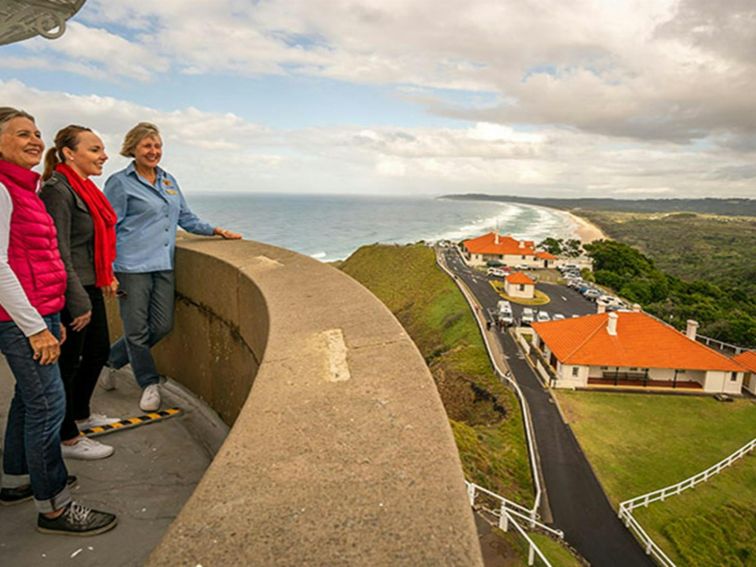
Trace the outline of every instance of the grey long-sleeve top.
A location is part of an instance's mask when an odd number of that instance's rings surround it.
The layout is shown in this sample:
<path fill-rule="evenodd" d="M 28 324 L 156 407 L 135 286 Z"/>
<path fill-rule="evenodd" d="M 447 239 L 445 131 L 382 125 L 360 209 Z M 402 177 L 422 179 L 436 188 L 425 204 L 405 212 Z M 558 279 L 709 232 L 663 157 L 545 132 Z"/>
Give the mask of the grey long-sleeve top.
<path fill-rule="evenodd" d="M 65 266 L 67 275 L 66 304 L 65 306 L 72 318 L 80 316 L 93 308 L 84 286 L 96 283 L 94 260 L 94 227 L 89 210 L 83 199 L 76 194 L 62 174 L 55 172 L 42 186 L 40 196 L 53 220 L 56 227 L 59 251 Z"/>

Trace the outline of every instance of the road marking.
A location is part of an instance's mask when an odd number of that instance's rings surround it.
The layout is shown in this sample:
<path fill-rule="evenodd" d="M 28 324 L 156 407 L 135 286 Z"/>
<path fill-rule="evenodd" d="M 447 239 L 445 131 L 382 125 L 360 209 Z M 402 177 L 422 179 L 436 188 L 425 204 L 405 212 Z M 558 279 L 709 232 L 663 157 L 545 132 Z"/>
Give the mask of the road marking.
<path fill-rule="evenodd" d="M 167 419 L 183 413 L 183 409 L 174 407 L 169 409 L 152 412 L 135 417 L 125 418 L 116 423 L 109 425 L 99 426 L 87 429 L 80 432 L 81 436 L 93 437 L 132 428 L 151 423 Z"/>

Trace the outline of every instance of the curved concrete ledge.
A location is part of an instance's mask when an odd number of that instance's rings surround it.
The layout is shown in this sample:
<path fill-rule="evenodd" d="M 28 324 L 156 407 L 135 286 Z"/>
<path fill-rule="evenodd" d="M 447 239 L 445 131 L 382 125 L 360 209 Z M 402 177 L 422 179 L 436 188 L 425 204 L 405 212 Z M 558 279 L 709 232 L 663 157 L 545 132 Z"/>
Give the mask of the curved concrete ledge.
<path fill-rule="evenodd" d="M 161 371 L 184 384 L 210 404 L 233 429 L 185 507 L 150 557 L 150 565 L 483 565 L 458 455 L 446 415 L 427 366 L 414 344 L 387 308 L 358 283 L 336 269 L 290 251 L 256 243 L 183 238 L 177 249 L 177 300 L 175 332 L 155 351 Z"/>

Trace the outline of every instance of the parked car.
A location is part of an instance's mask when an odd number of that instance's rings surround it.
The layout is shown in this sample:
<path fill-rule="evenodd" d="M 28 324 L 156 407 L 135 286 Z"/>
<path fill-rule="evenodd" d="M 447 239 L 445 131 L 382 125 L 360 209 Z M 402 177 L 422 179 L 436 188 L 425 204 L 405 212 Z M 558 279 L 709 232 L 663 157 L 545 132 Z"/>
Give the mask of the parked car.
<path fill-rule="evenodd" d="M 551 318 L 548 312 L 543 311 L 539 311 L 536 318 L 537 322 L 547 322 L 551 320 Z"/>
<path fill-rule="evenodd" d="M 588 288 L 590 289 L 586 289 L 583 293 L 583 296 L 590 300 L 596 301 L 601 295 L 601 292 L 597 290 L 594 288 Z"/>
<path fill-rule="evenodd" d="M 515 269 L 521 271 L 526 271 L 531 269 L 533 267 L 527 264 L 521 264 L 515 266 Z"/>
<path fill-rule="evenodd" d="M 492 276 L 501 277 L 505 277 L 507 274 L 503 269 L 499 268 L 492 267 L 487 269 L 487 275 Z"/>
<path fill-rule="evenodd" d="M 556 314 L 553 314 L 552 319 L 553 321 L 564 320 L 566 316 L 560 313 L 555 313 Z"/>
<path fill-rule="evenodd" d="M 525 307 L 522 312 L 521 321 L 522 325 L 529 325 L 534 322 L 535 318 L 535 314 L 533 309 Z"/>
<path fill-rule="evenodd" d="M 514 324 L 514 318 L 512 313 L 510 312 L 500 312 L 498 316 L 498 319 L 506 325 L 510 325 Z"/>
<path fill-rule="evenodd" d="M 511 304 L 509 301 L 504 300 L 500 300 L 497 304 L 497 308 L 499 313 L 512 313 L 512 309 Z"/>

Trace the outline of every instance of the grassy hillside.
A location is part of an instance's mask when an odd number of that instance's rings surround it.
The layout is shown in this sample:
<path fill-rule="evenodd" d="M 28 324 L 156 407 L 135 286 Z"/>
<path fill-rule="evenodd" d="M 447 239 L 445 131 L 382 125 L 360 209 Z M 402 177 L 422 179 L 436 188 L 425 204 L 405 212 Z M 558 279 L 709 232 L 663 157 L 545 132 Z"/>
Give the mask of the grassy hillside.
<path fill-rule="evenodd" d="M 581 211 L 581 215 L 600 226 L 613 241 L 592 243 L 585 247 L 594 258 L 596 281 L 614 289 L 628 299 L 642 304 L 646 310 L 679 328 L 684 328 L 686 320 L 690 318 L 700 321 L 700 334 L 746 347 L 756 346 L 756 262 L 756 217 L 722 217 L 688 213 L 666 214 L 637 214 Z"/>
<path fill-rule="evenodd" d="M 611 238 L 635 246 L 643 253 L 653 259 L 660 269 L 672 275 L 688 281 L 707 280 L 721 287 L 731 287 L 739 289 L 746 295 L 756 296 L 756 217 L 728 217 L 687 213 L 665 214 L 616 213 L 592 211 L 580 211 L 580 215 L 595 223 Z"/>
<path fill-rule="evenodd" d="M 374 245 L 360 248 L 340 268 L 363 284 L 382 300 L 397 317 L 419 348 L 430 368 L 447 411 L 467 478 L 504 496 L 527 505 L 533 504 L 533 493 L 521 414 L 516 398 L 494 375 L 478 330 L 465 299 L 450 279 L 436 266 L 434 251 L 421 245 L 399 246 Z"/>
<path fill-rule="evenodd" d="M 720 403 L 709 397 L 700 397 L 560 391 L 555 392 L 566 417 L 614 506 L 620 502 L 681 481 L 710 467 L 748 442 L 756 432 L 756 406 L 751 400 L 741 399 L 731 403 Z M 637 510 L 635 515 L 650 535 L 678 565 L 714 566 L 725 565 L 753 565 L 756 559 L 756 458 L 749 455 L 716 477 L 682 494 Z"/>

